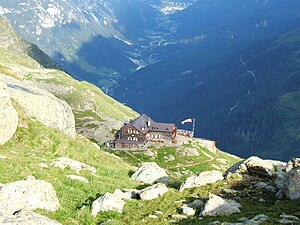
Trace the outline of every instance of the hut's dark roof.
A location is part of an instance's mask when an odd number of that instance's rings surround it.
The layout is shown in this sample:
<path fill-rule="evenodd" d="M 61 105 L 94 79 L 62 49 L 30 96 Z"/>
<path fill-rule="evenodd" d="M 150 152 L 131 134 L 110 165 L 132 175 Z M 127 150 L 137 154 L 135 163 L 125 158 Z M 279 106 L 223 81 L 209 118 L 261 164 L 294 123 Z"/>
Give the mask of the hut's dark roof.
<path fill-rule="evenodd" d="M 125 125 L 125 128 L 128 127 L 132 126 L 136 128 L 138 130 L 143 133 L 147 133 L 148 131 L 159 132 L 168 132 L 172 133 L 175 126 L 175 124 L 167 123 L 161 123 L 153 121 L 151 118 L 144 114 L 142 114 L 142 115 L 131 121 L 129 124 Z"/>

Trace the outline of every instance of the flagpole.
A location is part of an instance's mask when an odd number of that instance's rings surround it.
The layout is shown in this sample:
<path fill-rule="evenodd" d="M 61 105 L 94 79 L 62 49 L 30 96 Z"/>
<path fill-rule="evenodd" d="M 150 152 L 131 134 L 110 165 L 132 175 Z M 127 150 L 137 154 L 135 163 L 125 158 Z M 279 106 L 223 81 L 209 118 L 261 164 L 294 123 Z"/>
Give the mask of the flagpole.
<path fill-rule="evenodd" d="M 193 118 L 193 137 L 195 133 L 195 118 Z"/>

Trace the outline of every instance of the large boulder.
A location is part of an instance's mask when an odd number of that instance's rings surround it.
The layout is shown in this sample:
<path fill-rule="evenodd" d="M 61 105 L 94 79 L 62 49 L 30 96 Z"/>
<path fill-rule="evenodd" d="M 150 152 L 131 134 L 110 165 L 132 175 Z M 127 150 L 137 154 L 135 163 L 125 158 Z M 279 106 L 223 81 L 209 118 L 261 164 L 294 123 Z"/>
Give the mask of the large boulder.
<path fill-rule="evenodd" d="M 209 199 L 206 203 L 204 207 L 204 208 L 200 214 L 202 216 L 214 216 L 229 215 L 240 212 L 241 205 L 237 202 L 233 200 L 227 200 L 220 197 L 216 195 L 212 194 L 209 195 Z"/>
<path fill-rule="evenodd" d="M 42 215 L 35 213 L 31 211 L 22 210 L 17 212 L 12 215 L 2 214 L 0 212 L 0 224 L 7 225 L 30 225 L 28 224 L 37 225 L 61 225 L 61 223 L 59 223 L 48 218 Z"/>
<path fill-rule="evenodd" d="M 59 202 L 55 191 L 51 183 L 41 180 L 29 179 L 27 180 L 22 180 L 11 183 L 5 184 L 0 188 L 0 213 L 7 214 L 13 214 L 18 211 L 25 209 L 29 210 L 40 209 L 44 209 L 49 211 L 53 211 L 57 210 L 59 206 Z"/>
<path fill-rule="evenodd" d="M 165 193 L 169 191 L 165 184 L 161 183 L 157 183 L 157 184 L 151 186 L 143 189 L 138 192 L 139 195 L 142 200 L 150 200 L 158 198 L 159 196 L 163 196 Z"/>
<path fill-rule="evenodd" d="M 292 200 L 299 199 L 300 199 L 300 158 L 295 158 L 293 159 L 292 159 L 287 163 L 286 172 L 285 182 L 283 186 L 283 190 L 286 196 L 287 197 Z"/>
<path fill-rule="evenodd" d="M 26 115 L 35 119 L 46 126 L 58 129 L 67 135 L 75 138 L 75 122 L 74 115 L 70 106 L 65 102 L 57 98 L 49 92 L 40 89 L 26 81 L 21 81 L 2 75 L 1 77 L 6 83 L 10 94 L 12 99 L 25 111 Z"/>
<path fill-rule="evenodd" d="M 169 177 L 164 169 L 160 167 L 154 162 L 144 162 L 146 163 L 142 163 L 142 164 L 138 169 L 132 176 L 131 179 L 147 184 L 151 184 L 159 182 L 163 182 L 164 183 L 169 181 Z"/>
<path fill-rule="evenodd" d="M 265 160 L 258 158 L 260 157 L 253 156 L 245 160 L 241 161 L 234 165 L 225 173 L 227 178 L 231 176 L 232 174 L 243 175 L 247 174 L 264 178 L 268 178 L 272 177 L 275 173 L 275 167 L 278 164 L 274 163 L 279 161 Z"/>
<path fill-rule="evenodd" d="M 71 159 L 67 157 L 61 157 L 52 163 L 52 167 L 57 168 L 63 169 L 68 168 L 73 170 L 78 173 L 80 173 L 81 170 L 89 171 L 92 173 L 96 173 L 96 168 L 88 165 L 84 163 Z"/>
<path fill-rule="evenodd" d="M 15 133 L 18 125 L 18 115 L 16 111 L 12 106 L 9 92 L 8 92 L 6 84 L 0 81 L 0 132 L 0 145 L 2 145 L 11 139 Z"/>
<path fill-rule="evenodd" d="M 182 184 L 179 189 L 180 192 L 187 188 L 192 188 L 202 186 L 209 184 L 214 183 L 220 180 L 222 180 L 225 178 L 221 175 L 223 174 L 219 171 L 213 170 L 212 171 L 208 171 L 202 172 L 197 175 L 193 175 L 193 176 L 187 178 Z"/>
<path fill-rule="evenodd" d="M 95 216 L 100 212 L 107 211 L 113 211 L 122 212 L 125 204 L 125 201 L 122 200 L 118 194 L 112 194 L 107 192 L 92 203 L 92 216 L 96 217 Z"/>

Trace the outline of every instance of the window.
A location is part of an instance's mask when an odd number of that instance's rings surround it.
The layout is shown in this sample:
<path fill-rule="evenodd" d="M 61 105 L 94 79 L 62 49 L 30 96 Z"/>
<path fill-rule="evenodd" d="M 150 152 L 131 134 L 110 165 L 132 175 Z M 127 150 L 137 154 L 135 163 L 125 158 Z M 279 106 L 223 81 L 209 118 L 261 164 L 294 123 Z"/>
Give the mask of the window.
<path fill-rule="evenodd" d="M 135 137 L 134 136 L 133 141 L 138 141 L 138 139 L 139 138 Z"/>
<path fill-rule="evenodd" d="M 126 138 L 130 141 L 132 141 L 132 137 L 130 137 Z"/>

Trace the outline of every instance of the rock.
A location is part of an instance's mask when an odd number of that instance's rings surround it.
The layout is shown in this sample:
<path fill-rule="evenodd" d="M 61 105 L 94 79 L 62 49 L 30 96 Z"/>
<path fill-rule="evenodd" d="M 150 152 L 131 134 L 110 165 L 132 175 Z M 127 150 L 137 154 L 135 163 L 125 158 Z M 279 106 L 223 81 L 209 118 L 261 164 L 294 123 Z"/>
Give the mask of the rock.
<path fill-rule="evenodd" d="M 11 97 L 25 112 L 27 116 L 34 118 L 41 123 L 48 127 L 52 127 L 61 131 L 67 135 L 74 138 L 75 136 L 75 122 L 74 115 L 70 106 L 65 102 L 57 98 L 52 94 L 44 90 L 40 89 L 25 81 L 20 81 L 13 78 L 7 76 L 3 77 L 3 78 L 7 84 L 9 93 L 10 93 Z"/>
<path fill-rule="evenodd" d="M 277 191 L 276 196 L 277 199 L 283 199 L 285 195 L 284 194 L 283 190 L 281 189 Z"/>
<path fill-rule="evenodd" d="M 155 215 L 148 215 L 149 218 L 154 219 L 156 219 L 159 218 Z"/>
<path fill-rule="evenodd" d="M 8 160 L 8 157 L 4 155 L 0 155 L 0 159 L 6 160 L 7 158 Z"/>
<path fill-rule="evenodd" d="M 55 191 L 51 183 L 41 180 L 22 180 L 3 185 L 0 190 L 0 212 L 7 214 L 12 214 L 17 211 L 25 209 L 30 210 L 39 209 L 43 209 L 51 211 L 57 210 L 59 206 L 59 202 Z"/>
<path fill-rule="evenodd" d="M 165 171 L 165 170 L 160 167 L 154 162 L 144 162 L 146 163 L 142 163 L 142 164 L 138 169 L 132 176 L 131 179 L 147 184 L 151 184 L 159 182 L 165 183 L 169 182 L 169 177 Z"/>
<path fill-rule="evenodd" d="M 196 210 L 188 205 L 186 204 L 182 206 L 181 205 L 180 209 L 182 213 L 188 216 L 194 216 L 196 212 Z"/>
<path fill-rule="evenodd" d="M 220 225 L 222 223 L 219 221 L 214 221 L 208 224 L 209 225 Z"/>
<path fill-rule="evenodd" d="M 280 215 L 280 219 L 281 218 L 278 222 L 282 224 L 296 224 L 300 223 L 300 219 L 297 217 L 292 215 L 288 215 L 283 213 L 284 214 Z"/>
<path fill-rule="evenodd" d="M 31 211 L 22 210 L 18 212 L 13 214 L 13 215 L 2 214 L 2 216 L 0 213 L 0 224 L 6 225 L 4 224 L 11 225 L 26 225 L 30 224 L 37 225 L 61 225 L 61 224 L 46 217 L 42 215 L 35 213 Z"/>
<path fill-rule="evenodd" d="M 292 169 L 296 168 L 300 168 L 300 158 L 294 158 L 290 160 L 289 160 L 287 164 L 286 165 L 285 172 L 287 173 L 291 171 Z"/>
<path fill-rule="evenodd" d="M 193 176 L 187 178 L 180 187 L 179 191 L 181 192 L 185 189 L 188 188 L 192 188 L 202 186 L 209 184 L 214 183 L 220 180 L 222 180 L 224 179 L 221 172 L 220 171 L 212 170 L 213 171 L 208 171 L 202 172 L 197 175 L 193 175 Z"/>
<path fill-rule="evenodd" d="M 157 152 L 156 151 L 146 150 L 144 153 L 145 156 L 154 157 L 158 156 L 157 155 Z"/>
<path fill-rule="evenodd" d="M 75 160 L 71 159 L 67 157 L 61 157 L 56 160 L 59 160 L 52 163 L 52 167 L 57 168 L 63 169 L 67 167 L 73 170 L 78 173 L 80 173 L 81 170 L 89 171 L 93 173 L 96 173 L 96 168 Z"/>
<path fill-rule="evenodd" d="M 216 195 L 212 194 L 209 195 L 209 199 L 206 203 L 201 213 L 201 216 L 214 216 L 225 215 L 229 215 L 240 212 L 241 205 L 237 202 L 233 200 L 227 200 L 220 197 Z"/>
<path fill-rule="evenodd" d="M 67 177 L 73 180 L 77 180 L 84 183 L 89 183 L 89 181 L 85 178 L 81 176 L 73 175 L 67 175 Z"/>
<path fill-rule="evenodd" d="M 193 148 L 185 148 L 186 154 L 186 156 L 199 156 L 199 153 L 197 149 Z"/>
<path fill-rule="evenodd" d="M 165 193 L 169 191 L 166 185 L 162 183 L 158 183 L 156 184 L 151 186 L 143 189 L 138 192 L 139 195 L 142 200 L 150 200 L 158 198 L 159 196 L 163 196 Z"/>
<path fill-rule="evenodd" d="M 263 182 L 258 182 L 256 185 L 256 189 L 263 189 L 267 187 L 269 185 Z"/>
<path fill-rule="evenodd" d="M 39 163 L 38 166 L 39 168 L 44 169 L 49 168 L 49 166 L 47 164 L 43 163 Z"/>
<path fill-rule="evenodd" d="M 223 192 L 227 194 L 233 194 L 237 193 L 237 191 L 232 189 L 223 189 Z"/>
<path fill-rule="evenodd" d="M 171 215 L 172 218 L 180 220 L 185 219 L 189 218 L 188 217 L 183 215 L 177 214 L 173 214 L 175 215 Z"/>
<path fill-rule="evenodd" d="M 195 199 L 194 201 L 189 204 L 188 205 L 188 206 L 193 208 L 196 209 L 201 209 L 204 203 L 201 199 Z"/>
<path fill-rule="evenodd" d="M 285 194 L 285 196 L 292 200 L 300 199 L 300 158 L 294 158 L 287 163 L 286 172 L 287 170 L 285 181 L 283 188 L 283 190 Z"/>
<path fill-rule="evenodd" d="M 170 154 L 170 155 L 164 157 L 165 161 L 168 162 L 174 161 L 175 159 L 174 155 Z"/>
<path fill-rule="evenodd" d="M 232 174 L 236 174 L 241 175 L 245 174 L 252 175 L 264 178 L 268 178 L 272 177 L 275 173 L 275 169 L 273 165 L 274 164 L 276 164 L 271 160 L 265 160 L 258 158 L 260 157 L 253 156 L 249 158 L 241 161 L 229 168 L 226 172 L 226 178 L 230 178 L 227 176 L 232 176 Z M 279 161 L 274 161 L 277 162 Z"/>
<path fill-rule="evenodd" d="M 138 193 L 139 191 L 135 189 L 125 189 L 123 193 L 123 198 L 126 199 L 137 199 L 139 197 Z"/>
<path fill-rule="evenodd" d="M 119 196 L 116 196 L 107 192 L 105 194 L 100 197 L 92 203 L 92 216 L 96 217 L 95 216 L 99 213 L 97 212 L 108 211 L 116 211 L 121 213 L 123 210 L 125 203 Z"/>
<path fill-rule="evenodd" d="M 12 105 L 9 92 L 8 92 L 6 84 L 0 81 L 0 132 L 0 145 L 2 145 L 11 139 L 15 133 L 17 129 L 18 123 L 18 115 L 16 111 Z"/>
<path fill-rule="evenodd" d="M 155 214 L 162 215 L 163 215 L 163 212 L 159 211 L 155 211 Z"/>

